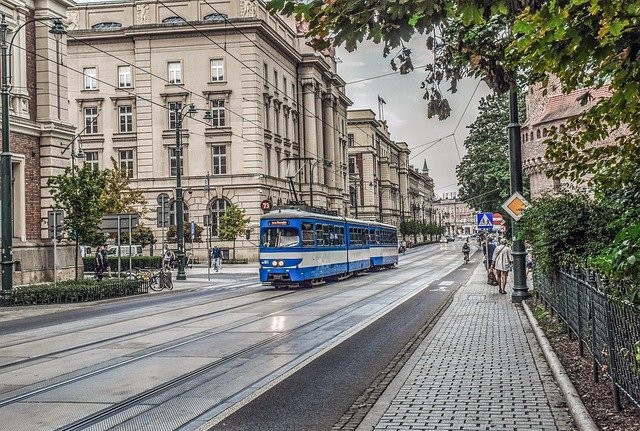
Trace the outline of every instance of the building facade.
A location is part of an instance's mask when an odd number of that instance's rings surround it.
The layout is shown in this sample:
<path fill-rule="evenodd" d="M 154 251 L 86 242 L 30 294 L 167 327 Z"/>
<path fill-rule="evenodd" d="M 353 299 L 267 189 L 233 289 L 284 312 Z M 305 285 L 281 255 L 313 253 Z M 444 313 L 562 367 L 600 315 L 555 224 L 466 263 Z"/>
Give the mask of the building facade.
<path fill-rule="evenodd" d="M 527 119 L 521 128 L 522 156 L 523 172 L 530 178 L 531 198 L 535 199 L 539 197 L 546 191 L 559 189 L 563 184 L 571 183 L 567 180 L 553 177 L 549 174 L 552 165 L 545 156 L 546 146 L 544 142 L 550 133 L 555 129 L 561 130 L 567 126 L 567 122 L 591 107 L 601 99 L 610 97 L 611 93 L 607 88 L 593 89 L 580 89 L 567 94 L 562 93 L 560 84 L 557 78 L 550 77 L 546 90 L 540 85 L 535 85 L 530 88 L 525 97 Z M 585 105 L 581 105 L 579 99 L 589 91 L 591 96 Z M 620 132 L 615 132 L 604 143 L 611 145 Z"/>
<path fill-rule="evenodd" d="M 477 227 L 476 212 L 465 203 L 459 200 L 456 193 L 452 192 L 443 194 L 442 198 L 438 199 L 434 204 L 436 217 L 439 224 L 444 228 L 446 236 L 469 235 L 477 231 Z"/>
<path fill-rule="evenodd" d="M 349 167 L 348 174 L 350 203 L 349 214 L 353 217 L 365 220 L 373 220 L 398 226 L 405 220 L 431 221 L 433 217 L 433 181 L 429 174 L 425 164 L 421 173 L 409 164 L 409 151 L 407 143 L 392 141 L 386 121 L 377 120 L 374 112 L 369 109 L 347 111 L 347 138 Z"/>
<path fill-rule="evenodd" d="M 66 54 L 65 36 L 50 33 L 55 18 L 64 18 L 66 9 L 72 3 L 60 0 L 26 2 L 18 1 L 3 1 L 0 8 L 8 27 L 7 39 L 9 62 L 7 79 L 9 86 L 9 147 L 12 168 L 11 177 L 13 277 L 13 285 L 54 280 L 54 266 L 62 277 L 70 277 L 74 272 L 73 248 L 63 243 L 58 248 L 55 257 L 47 228 L 47 217 L 52 208 L 52 199 L 46 182 L 49 178 L 62 172 L 63 168 L 68 165 L 69 153 L 64 154 L 64 143 L 71 141 L 75 130 L 68 120 L 67 103 L 67 70 L 60 66 L 60 61 Z"/>
<path fill-rule="evenodd" d="M 81 137 L 84 162 L 99 168 L 111 168 L 112 160 L 129 175 L 131 187 L 144 191 L 149 213 L 145 225 L 153 228 L 160 249 L 168 227 L 176 224 L 177 159 L 180 155 L 185 220 L 204 227 L 215 243 L 219 218 L 231 203 L 242 207 L 255 226 L 261 213 L 261 202 L 268 201 L 273 204 L 301 201 L 344 214 L 347 208 L 346 113 L 351 102 L 344 93 L 344 82 L 337 73 L 335 59 L 328 53 L 314 53 L 297 30 L 295 22 L 270 15 L 261 1 L 235 0 L 217 2 L 197 1 L 168 4 L 135 0 L 127 3 L 97 3 L 83 4 L 69 9 L 68 65 L 75 73 L 69 77 L 70 117 Z M 236 244 L 238 257 L 256 257 L 256 247 L 249 241 L 239 240 Z M 204 255 L 207 245 L 195 244 L 194 254 Z M 197 114 L 186 115 L 192 104 Z"/>

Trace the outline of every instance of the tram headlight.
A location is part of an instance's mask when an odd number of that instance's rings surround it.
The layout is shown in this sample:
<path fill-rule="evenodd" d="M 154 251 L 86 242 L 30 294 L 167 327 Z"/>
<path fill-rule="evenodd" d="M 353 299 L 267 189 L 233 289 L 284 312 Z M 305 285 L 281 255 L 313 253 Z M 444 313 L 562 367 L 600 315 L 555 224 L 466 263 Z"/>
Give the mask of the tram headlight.
<path fill-rule="evenodd" d="M 280 260 L 278 263 L 278 266 L 283 267 L 284 265 L 284 261 Z"/>
<path fill-rule="evenodd" d="M 275 267 L 278 265 L 278 262 L 274 260 L 273 262 L 272 260 L 272 266 Z"/>

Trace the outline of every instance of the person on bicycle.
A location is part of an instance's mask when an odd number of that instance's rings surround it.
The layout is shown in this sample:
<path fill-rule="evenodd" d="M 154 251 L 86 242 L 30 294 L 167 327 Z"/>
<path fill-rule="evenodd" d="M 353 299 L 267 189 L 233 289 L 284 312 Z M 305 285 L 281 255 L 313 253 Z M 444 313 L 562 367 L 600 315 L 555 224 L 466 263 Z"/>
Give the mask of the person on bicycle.
<path fill-rule="evenodd" d="M 219 247 L 215 245 L 211 252 L 211 258 L 212 266 L 215 270 L 217 273 L 221 267 L 222 257 L 222 253 Z"/>
<path fill-rule="evenodd" d="M 175 254 L 167 247 L 164 252 L 163 257 L 163 268 L 169 270 L 171 269 L 172 264 L 175 259 Z"/>
<path fill-rule="evenodd" d="M 463 245 L 462 247 L 462 251 L 464 256 L 464 261 L 468 263 L 470 251 L 470 247 L 467 239 Z"/>

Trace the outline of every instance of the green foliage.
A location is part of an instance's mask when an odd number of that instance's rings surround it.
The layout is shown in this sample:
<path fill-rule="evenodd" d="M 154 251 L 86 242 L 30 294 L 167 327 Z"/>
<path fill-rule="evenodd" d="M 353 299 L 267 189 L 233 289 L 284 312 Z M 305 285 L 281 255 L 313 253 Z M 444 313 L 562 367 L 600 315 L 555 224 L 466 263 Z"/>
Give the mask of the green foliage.
<path fill-rule="evenodd" d="M 425 236 L 432 235 L 440 235 L 444 233 L 444 229 L 445 228 L 433 223 L 423 223 L 418 221 L 408 220 L 407 221 L 401 222 L 400 233 L 402 236 L 407 235 L 421 235 Z"/>
<path fill-rule="evenodd" d="M 219 224 L 219 230 L 218 235 L 220 240 L 227 241 L 235 240 L 238 236 L 246 234 L 245 233 L 246 228 L 251 218 L 245 217 L 245 210 L 232 203 L 227 209 L 225 213 L 220 217 Z"/>
<path fill-rule="evenodd" d="M 167 230 L 166 236 L 167 242 L 172 243 L 177 243 L 177 225 L 171 225 Z M 183 227 L 183 237 L 185 242 L 192 242 L 191 234 L 191 230 L 190 223 L 185 220 Z M 195 225 L 193 242 L 202 242 L 202 233 L 204 230 L 204 228 L 196 223 Z"/>
<path fill-rule="evenodd" d="M 142 287 L 136 280 L 130 280 L 118 279 L 98 281 L 94 279 L 85 279 L 77 281 L 66 281 L 60 282 L 55 286 L 51 284 L 36 284 L 19 286 L 9 291 L 0 292 L 0 300 L 3 305 L 31 305 L 59 303 L 84 302 L 139 294 L 148 292 L 147 288 Z"/>
<path fill-rule="evenodd" d="M 531 206 L 525 212 L 520 224 L 518 232 L 520 236 L 532 245 L 536 261 L 536 265 L 545 271 L 552 272 L 565 264 L 577 264 L 585 266 L 610 242 L 615 234 L 606 222 L 615 216 L 612 208 L 595 201 L 585 194 L 567 191 L 563 191 L 557 194 L 547 194 L 535 200 Z"/>
<path fill-rule="evenodd" d="M 518 37 L 512 47 L 510 62 L 525 69 L 531 81 L 546 81 L 548 73 L 559 77 L 564 92 L 589 87 L 600 88 L 611 91 L 610 97 L 590 101 L 592 91 L 577 100 L 584 104 L 589 103 L 595 106 L 572 120 L 565 132 L 552 135 L 548 141 L 548 156 L 557 166 L 556 174 L 576 179 L 592 173 L 592 181 L 614 189 L 628 180 L 634 169 L 628 167 L 640 164 L 640 65 L 638 58 L 640 35 L 640 3 L 622 0 L 571 0 L 544 2 L 538 10 L 521 15 L 513 28 Z M 609 137 L 616 138 L 604 146 L 595 147 L 589 144 Z"/>
<path fill-rule="evenodd" d="M 233 241 L 233 259 L 235 259 L 235 245 L 237 237 L 245 234 L 246 228 L 251 218 L 245 217 L 245 211 L 233 203 L 220 218 L 218 234 L 219 238 L 224 241 Z"/>
<path fill-rule="evenodd" d="M 102 193 L 106 184 L 106 174 L 102 171 L 95 171 L 90 167 L 85 165 L 81 169 L 75 166 L 66 168 L 62 174 L 48 179 L 48 185 L 51 189 L 55 208 L 65 210 L 65 230 L 70 238 L 75 238 L 74 229 L 81 243 L 96 244 L 101 235 L 97 232 L 103 212 L 100 202 Z"/>
<path fill-rule="evenodd" d="M 507 131 L 505 125 L 509 123 L 509 100 L 508 95 L 498 95 L 485 97 L 480 101 L 479 114 L 475 121 L 469 126 L 470 132 L 464 143 L 467 153 L 456 168 L 460 199 L 476 210 L 484 212 L 502 212 L 501 205 L 510 195 L 509 147 Z M 519 105 L 519 112 L 524 118 L 524 104 L 521 97 Z M 528 179 L 524 178 L 524 184 L 525 195 L 528 195 L 529 184 Z"/>
<path fill-rule="evenodd" d="M 131 244 L 139 244 L 144 248 L 152 244 L 156 244 L 157 242 L 153 233 L 152 229 L 143 225 L 139 225 L 137 229 L 133 230 L 131 236 L 131 241 L 129 241 L 129 235 L 128 230 L 123 230 L 120 234 L 120 244 L 124 245 Z M 113 238 L 117 244 L 117 235 Z"/>
<path fill-rule="evenodd" d="M 143 218 L 144 212 L 138 208 L 143 208 L 146 203 L 142 190 L 130 188 L 129 179 L 125 170 L 119 168 L 114 158 L 111 158 L 112 168 L 104 171 L 106 178 L 106 184 L 100 199 L 103 213 L 116 214 L 136 213 Z"/>
<path fill-rule="evenodd" d="M 131 243 L 134 244 L 140 244 L 144 248 L 148 246 L 148 245 L 152 245 L 158 243 L 153 233 L 152 229 L 144 225 L 140 225 L 136 230 L 132 232 L 132 236 Z"/>

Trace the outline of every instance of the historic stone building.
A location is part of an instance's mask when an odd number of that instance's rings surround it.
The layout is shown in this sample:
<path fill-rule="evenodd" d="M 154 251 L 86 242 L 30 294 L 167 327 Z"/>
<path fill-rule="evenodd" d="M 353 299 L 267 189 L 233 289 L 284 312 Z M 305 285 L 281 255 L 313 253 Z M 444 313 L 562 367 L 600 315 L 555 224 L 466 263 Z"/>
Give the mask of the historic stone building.
<path fill-rule="evenodd" d="M 552 130 L 564 128 L 569 120 L 585 111 L 603 98 L 610 97 L 610 91 L 604 88 L 598 89 L 580 89 L 567 94 L 562 93 L 559 81 L 551 77 L 545 93 L 540 85 L 532 86 L 526 95 L 526 113 L 527 118 L 521 129 L 523 172 L 530 178 L 531 196 L 532 200 L 538 197 L 546 190 L 557 189 L 568 181 L 548 176 L 550 163 L 545 156 L 546 146 L 543 142 Z M 589 90 L 591 97 L 586 105 L 582 105 L 578 99 L 585 94 Z M 613 135 L 610 140 L 614 139 Z"/>
<path fill-rule="evenodd" d="M 349 110 L 347 114 L 349 173 L 350 206 L 349 211 L 351 216 L 359 219 L 380 221 L 398 226 L 405 220 L 415 219 L 420 222 L 432 219 L 433 209 L 433 179 L 429 176 L 425 161 L 422 173 L 409 164 L 409 152 L 407 143 L 392 141 L 386 121 L 377 120 L 374 112 L 367 108 L 359 110 Z"/>
<path fill-rule="evenodd" d="M 110 168 L 112 157 L 118 166 L 127 171 L 133 187 L 144 190 L 151 216 L 144 223 L 153 228 L 160 243 L 168 226 L 175 224 L 176 203 L 177 128 L 180 128 L 182 180 L 186 221 L 209 227 L 215 242 L 219 217 L 232 202 L 244 209 L 255 226 L 261 213 L 261 202 L 284 203 L 295 199 L 344 214 L 348 209 L 346 144 L 347 140 L 346 114 L 351 102 L 344 92 L 344 82 L 337 73 L 336 63 L 330 52 L 314 53 L 297 31 L 295 22 L 270 15 L 262 2 L 254 0 L 163 2 L 136 1 L 80 4 L 68 10 L 69 31 L 67 64 L 74 73 L 69 76 L 69 99 L 71 118 L 80 133 L 85 162 L 99 168 Z M 238 257 L 255 257 L 257 248 L 248 241 L 238 240 Z M 194 253 L 204 255 L 205 242 L 195 245 Z M 191 103 L 199 111 L 194 116 L 186 115 Z"/>
<path fill-rule="evenodd" d="M 68 163 L 69 153 L 63 154 L 64 145 L 70 141 L 74 134 L 74 128 L 68 123 L 67 100 L 67 70 L 60 66 L 60 59 L 66 56 L 66 37 L 50 33 L 55 18 L 64 18 L 66 9 L 72 3 L 62 0 L 36 2 L 4 1 L 0 7 L 8 28 L 7 41 L 10 58 L 8 80 L 9 86 L 9 145 L 12 169 L 12 212 L 13 284 L 17 285 L 53 279 L 54 265 L 53 247 L 47 231 L 47 216 L 52 204 L 47 183 L 48 178 L 61 172 Z M 72 248 L 61 245 L 55 259 L 59 274 L 63 277 L 72 276 L 74 265 Z"/>
<path fill-rule="evenodd" d="M 465 203 L 459 200 L 456 193 L 444 193 L 443 196 L 434 203 L 437 221 L 445 230 L 445 235 L 449 236 L 464 235 L 468 235 L 477 231 L 477 227 L 476 212 Z"/>

